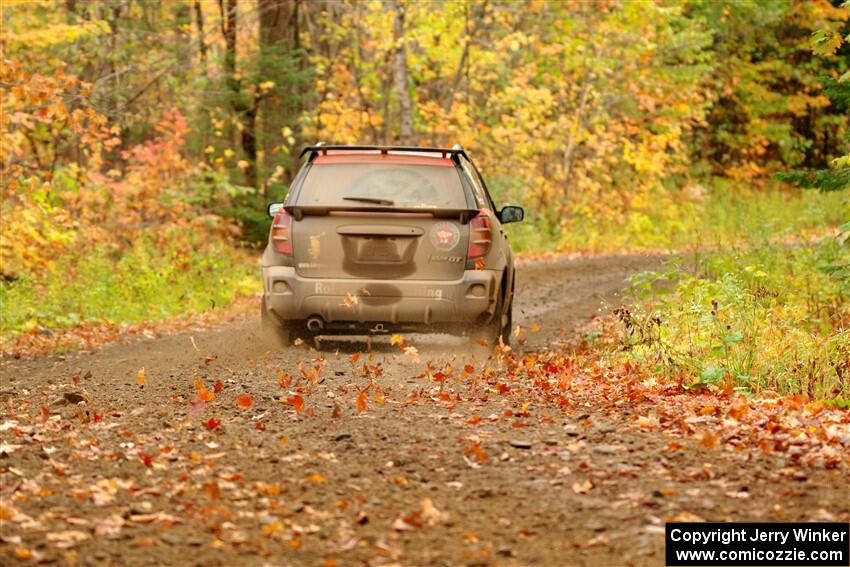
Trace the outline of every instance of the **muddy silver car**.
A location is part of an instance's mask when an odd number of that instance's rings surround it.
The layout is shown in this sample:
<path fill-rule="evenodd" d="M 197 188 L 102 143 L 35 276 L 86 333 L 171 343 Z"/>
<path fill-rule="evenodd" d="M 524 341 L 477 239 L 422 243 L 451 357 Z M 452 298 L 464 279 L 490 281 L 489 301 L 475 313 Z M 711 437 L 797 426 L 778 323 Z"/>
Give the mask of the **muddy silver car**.
<path fill-rule="evenodd" d="M 507 342 L 510 336 L 514 282 L 514 261 L 503 224 L 523 220 L 523 208 L 508 205 L 498 211 L 479 172 L 460 145 L 449 149 L 432 148 L 317 145 L 305 148 L 301 155 L 308 157 L 293 182 L 285 202 L 269 204 L 268 213 L 274 218 L 262 263 L 264 293 L 261 310 L 264 333 L 278 345 L 292 344 L 292 340 L 319 335 L 400 332 L 445 332 Z"/>

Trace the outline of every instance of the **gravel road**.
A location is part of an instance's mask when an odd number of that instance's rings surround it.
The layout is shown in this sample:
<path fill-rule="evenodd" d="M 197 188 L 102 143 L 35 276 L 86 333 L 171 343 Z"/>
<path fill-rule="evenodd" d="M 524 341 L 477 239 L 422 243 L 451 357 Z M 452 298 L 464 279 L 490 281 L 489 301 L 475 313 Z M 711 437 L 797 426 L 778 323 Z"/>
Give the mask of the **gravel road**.
<path fill-rule="evenodd" d="M 635 430 L 633 408 L 589 400 L 565 410 L 541 407 L 528 427 L 505 417 L 506 399 L 486 395 L 470 400 L 436 394 L 423 369 L 429 360 L 437 368 L 483 368 L 484 349 L 463 339 L 445 336 L 406 336 L 418 350 L 419 363 L 381 336 L 370 343 L 356 339 L 323 341 L 318 351 L 305 345 L 269 354 L 259 337 L 259 320 L 249 319 L 214 329 L 107 346 L 93 352 L 15 361 L 0 368 L 0 387 L 4 400 L 0 425 L 0 563 L 52 561 L 82 565 L 608 565 L 663 565 L 663 522 L 667 519 L 746 520 L 849 519 L 846 471 L 806 470 L 789 476 L 782 463 L 768 456 L 711 451 L 700 447 L 669 453 L 667 436 Z M 528 336 L 528 351 L 588 322 L 605 305 L 613 305 L 629 274 L 663 266 L 663 257 L 628 256 L 526 263 L 518 271 L 515 323 L 541 328 Z M 221 381 L 214 400 L 197 404 L 197 379 L 210 391 Z"/>

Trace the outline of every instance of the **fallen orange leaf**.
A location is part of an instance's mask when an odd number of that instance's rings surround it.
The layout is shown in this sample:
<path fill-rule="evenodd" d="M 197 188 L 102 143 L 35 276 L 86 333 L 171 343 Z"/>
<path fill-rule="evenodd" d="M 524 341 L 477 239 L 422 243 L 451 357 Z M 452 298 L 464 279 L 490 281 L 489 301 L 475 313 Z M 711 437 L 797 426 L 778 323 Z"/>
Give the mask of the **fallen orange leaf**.
<path fill-rule="evenodd" d="M 253 401 L 251 395 L 243 395 L 236 398 L 238 406 L 243 409 L 248 409 L 252 407 Z"/>
<path fill-rule="evenodd" d="M 203 489 L 209 498 L 216 500 L 220 499 L 221 495 L 220 488 L 217 482 L 212 482 L 203 484 Z"/>
<path fill-rule="evenodd" d="M 716 448 L 720 442 L 720 437 L 717 435 L 710 432 L 705 432 L 697 437 L 698 443 L 703 446 L 710 449 Z"/>
<path fill-rule="evenodd" d="M 294 395 L 286 399 L 287 404 L 291 405 L 295 409 L 296 413 L 300 413 L 304 407 L 304 400 L 302 396 L 298 395 Z"/>

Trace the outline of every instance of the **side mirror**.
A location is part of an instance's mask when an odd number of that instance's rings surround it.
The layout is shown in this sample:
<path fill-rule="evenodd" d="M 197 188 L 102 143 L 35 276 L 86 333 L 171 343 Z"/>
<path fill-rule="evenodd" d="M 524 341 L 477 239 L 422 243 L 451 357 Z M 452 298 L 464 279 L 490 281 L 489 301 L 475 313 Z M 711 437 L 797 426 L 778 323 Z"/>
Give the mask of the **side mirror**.
<path fill-rule="evenodd" d="M 501 223 L 503 224 L 522 221 L 524 218 L 524 209 L 518 206 L 505 206 L 499 211 L 498 216 Z"/>
<path fill-rule="evenodd" d="M 273 218 L 277 216 L 277 215 L 284 206 L 282 203 L 272 203 L 267 206 L 267 210 L 268 216 Z"/>

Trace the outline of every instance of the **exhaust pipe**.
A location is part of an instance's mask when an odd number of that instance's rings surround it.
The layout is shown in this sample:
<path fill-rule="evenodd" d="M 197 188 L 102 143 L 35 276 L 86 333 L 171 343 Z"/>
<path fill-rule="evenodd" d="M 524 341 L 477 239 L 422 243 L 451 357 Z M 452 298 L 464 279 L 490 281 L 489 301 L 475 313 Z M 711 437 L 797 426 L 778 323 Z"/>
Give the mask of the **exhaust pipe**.
<path fill-rule="evenodd" d="M 307 320 L 307 326 L 308 330 L 312 332 L 316 332 L 322 330 L 324 325 L 322 319 L 316 317 L 312 317 Z"/>

